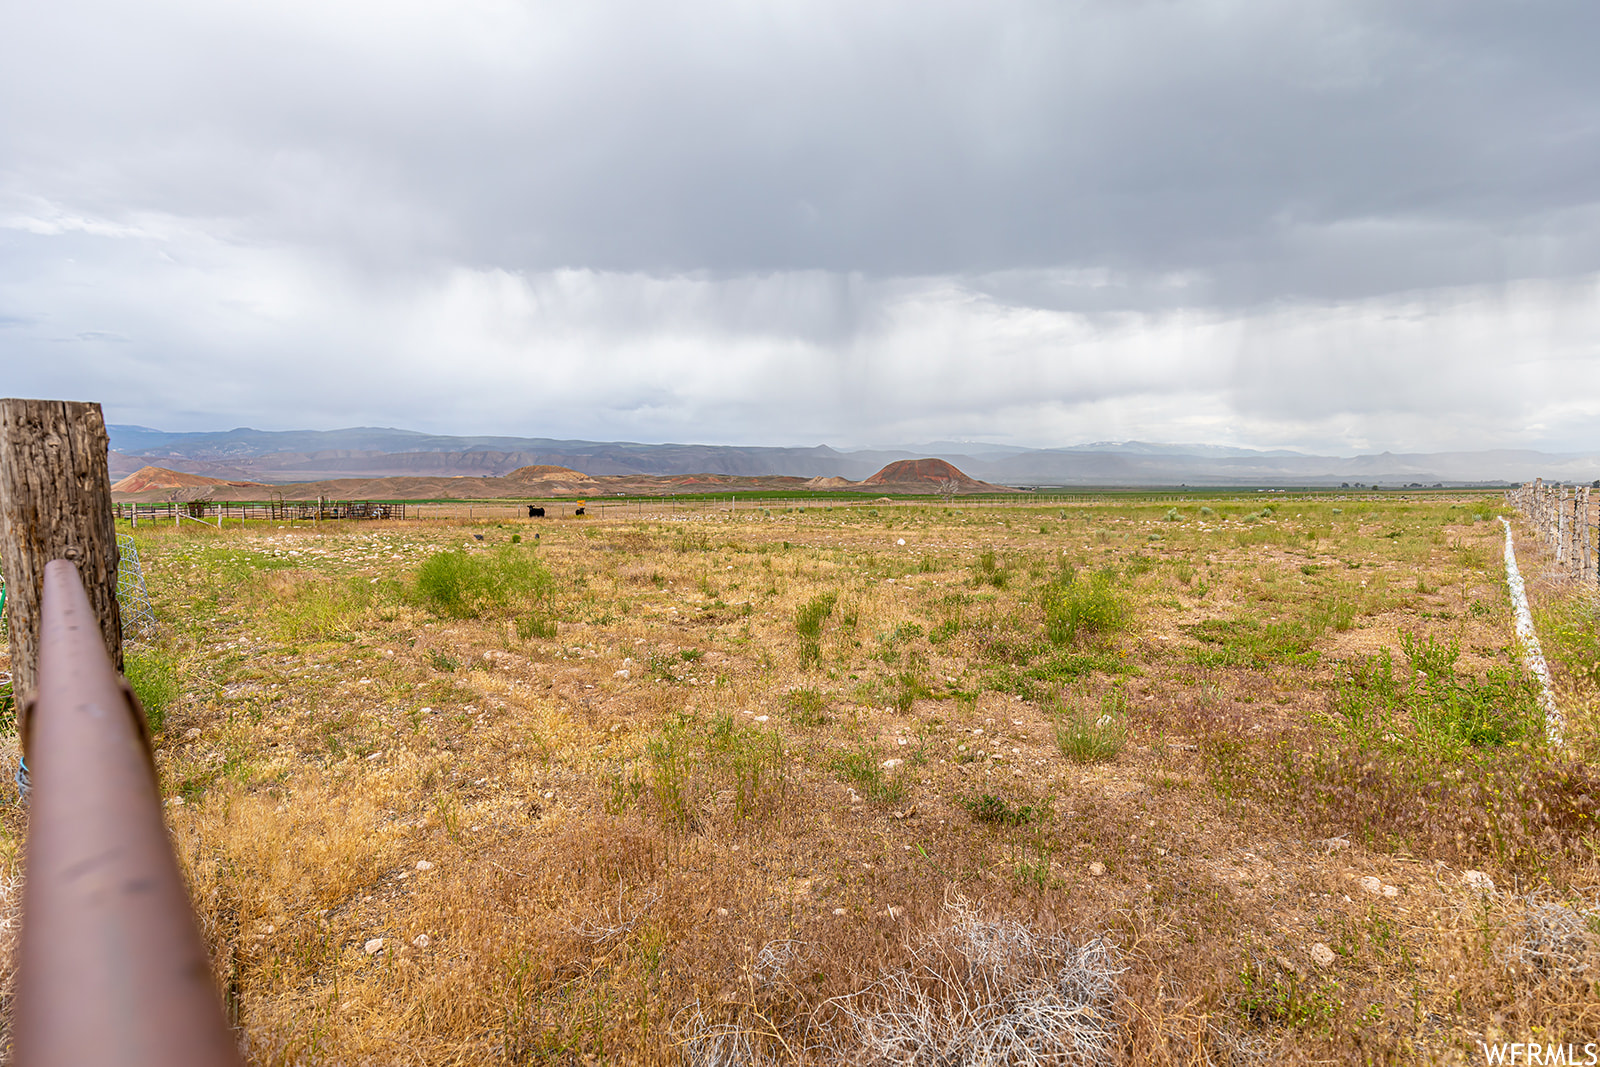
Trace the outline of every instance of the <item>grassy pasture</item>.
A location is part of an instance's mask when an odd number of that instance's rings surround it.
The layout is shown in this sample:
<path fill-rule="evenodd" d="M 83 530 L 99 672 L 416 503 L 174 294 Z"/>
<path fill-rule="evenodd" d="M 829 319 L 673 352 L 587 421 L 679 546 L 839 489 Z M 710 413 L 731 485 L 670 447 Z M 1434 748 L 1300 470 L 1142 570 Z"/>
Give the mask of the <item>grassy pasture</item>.
<path fill-rule="evenodd" d="M 970 1034 L 998 1034 L 997 1010 L 1029 1004 L 1106 1062 L 1479 1062 L 1478 1040 L 1591 1040 L 1600 1030 L 1600 922 L 1596 702 L 1600 640 L 1593 600 L 1551 579 L 1535 542 L 1518 544 L 1570 731 L 1563 750 L 1546 743 L 1535 691 L 1514 656 L 1496 497 L 1438 494 L 1351 499 L 1208 495 L 1204 498 L 1109 496 L 1058 506 L 934 502 L 598 520 L 141 526 L 136 537 L 163 635 L 131 660 L 163 714 L 156 752 L 170 819 L 227 997 L 254 1064 L 891 1062 L 890 1047 L 974 1063 Z M 14 882 L 25 816 L 10 806 L 0 820 L 0 857 Z M 939 1023 L 915 1034 L 890 1031 L 913 1008 Z"/>

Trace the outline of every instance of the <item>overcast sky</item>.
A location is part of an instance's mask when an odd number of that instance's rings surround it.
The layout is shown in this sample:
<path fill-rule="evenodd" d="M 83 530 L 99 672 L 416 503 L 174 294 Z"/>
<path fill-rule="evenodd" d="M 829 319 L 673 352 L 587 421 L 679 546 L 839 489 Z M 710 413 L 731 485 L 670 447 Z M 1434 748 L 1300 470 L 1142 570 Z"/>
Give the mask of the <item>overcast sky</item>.
<path fill-rule="evenodd" d="M 1566 2 L 1235 0 L 716 2 L 440 2 L 0 0 L 0 394 L 99 399 L 111 421 L 178 429 L 396 426 L 440 432 L 720 443 L 874 445 L 957 438 L 1046 447 L 1109 439 L 1192 441 L 1341 453 L 1495 447 L 1600 450 L 1600 3 Z"/>

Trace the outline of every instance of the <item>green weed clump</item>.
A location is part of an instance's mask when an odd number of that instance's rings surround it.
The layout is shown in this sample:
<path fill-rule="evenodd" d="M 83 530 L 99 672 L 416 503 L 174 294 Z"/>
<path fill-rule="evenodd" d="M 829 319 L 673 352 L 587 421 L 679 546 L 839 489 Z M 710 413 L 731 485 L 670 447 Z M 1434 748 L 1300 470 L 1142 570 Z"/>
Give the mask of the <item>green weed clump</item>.
<path fill-rule="evenodd" d="M 1515 666 L 1490 668 L 1481 678 L 1459 671 L 1457 643 L 1402 632 L 1401 641 L 1408 667 L 1400 669 L 1388 651 L 1347 666 L 1333 697 L 1326 732 L 1259 742 L 1220 735 L 1206 739 L 1203 749 L 1211 784 L 1225 799 L 1266 805 L 1315 834 L 1343 834 L 1372 848 L 1435 856 L 1453 862 L 1494 863 L 1543 877 L 1560 878 L 1577 844 L 1593 833 L 1593 796 L 1600 795 L 1600 775 L 1549 746 L 1545 739 L 1537 682 Z"/>
<path fill-rule="evenodd" d="M 340 579 L 300 571 L 277 569 L 240 579 L 246 582 L 255 577 L 264 593 L 262 604 L 267 625 L 279 639 L 291 642 L 335 640 L 347 636 L 358 617 L 373 605 L 376 588 L 360 577 Z"/>
<path fill-rule="evenodd" d="M 985 550 L 978 557 L 974 565 L 972 583 L 978 586 L 988 585 L 998 589 L 1006 588 L 1009 578 L 1009 569 L 998 562 L 995 553 L 991 550 Z"/>
<path fill-rule="evenodd" d="M 1068 571 L 1047 589 L 1044 596 L 1044 609 L 1047 635 L 1052 644 L 1067 645 L 1082 638 L 1099 639 L 1125 630 L 1130 626 L 1133 614 L 1130 597 L 1117 586 L 1114 571 L 1102 570 L 1087 577 Z"/>
<path fill-rule="evenodd" d="M 417 572 L 414 587 L 416 598 L 429 610 L 442 617 L 458 619 L 474 618 L 535 606 L 548 597 L 553 585 L 550 575 L 531 551 L 520 546 L 506 546 L 487 553 L 459 549 L 436 553 L 424 562 Z"/>
<path fill-rule="evenodd" d="M 966 798 L 960 802 L 972 818 L 980 822 L 1015 828 L 1043 821 L 1048 811 L 1047 807 L 1035 804 L 1012 802 L 997 794 L 986 793 Z"/>
<path fill-rule="evenodd" d="M 1538 630 L 1546 656 L 1573 679 L 1592 689 L 1600 689 L 1600 605 L 1585 599 L 1574 598 L 1539 613 Z"/>
<path fill-rule="evenodd" d="M 1039 656 L 1023 665 L 1001 665 L 990 671 L 984 686 L 995 691 L 1013 693 L 1029 701 L 1048 701 L 1066 685 L 1097 672 L 1113 676 L 1130 673 L 1135 669 L 1130 660 L 1109 650 L 1078 652 L 1053 650 L 1048 654 Z"/>
<path fill-rule="evenodd" d="M 825 725 L 828 720 L 827 716 L 828 702 L 822 693 L 813 688 L 799 688 L 786 693 L 785 707 L 792 722 L 799 726 L 814 727 Z"/>
<path fill-rule="evenodd" d="M 673 550 L 680 554 L 711 551 L 711 546 L 709 535 L 702 530 L 687 528 L 680 528 L 672 545 Z"/>
<path fill-rule="evenodd" d="M 555 620 L 539 615 L 529 615 L 520 617 L 516 620 L 515 625 L 517 635 L 521 640 L 544 639 L 553 639 L 557 636 L 558 630 Z"/>
<path fill-rule="evenodd" d="M 1057 745 L 1063 756 L 1076 763 L 1109 762 L 1119 755 L 1127 740 L 1127 695 L 1119 688 L 1108 691 L 1102 698 L 1098 709 L 1078 706 L 1067 708 L 1063 717 L 1057 721 L 1055 728 Z"/>
<path fill-rule="evenodd" d="M 1343 1011 L 1344 1004 L 1338 995 L 1338 982 L 1315 975 L 1305 976 L 1276 964 L 1253 961 L 1239 973 L 1242 992 L 1240 1006 L 1246 1016 L 1259 1023 L 1298 1028 L 1326 1025 Z"/>
<path fill-rule="evenodd" d="M 163 728 L 168 710 L 180 695 L 176 657 L 162 649 L 151 647 L 128 648 L 124 657 L 124 675 L 144 709 L 147 723 L 152 733 L 159 733 Z"/>
<path fill-rule="evenodd" d="M 837 594 L 831 592 L 817 596 L 796 608 L 795 628 L 801 639 L 801 667 L 820 665 L 821 660 L 821 638 L 823 623 L 832 613 L 837 602 Z"/>
<path fill-rule="evenodd" d="M 1190 651 L 1189 658 L 1199 666 L 1244 666 L 1258 668 L 1279 664 L 1307 667 L 1315 665 L 1320 655 L 1313 645 L 1334 616 L 1318 616 L 1307 619 L 1297 618 L 1264 623 L 1249 616 L 1230 620 L 1214 619 L 1183 626 L 1184 630 L 1201 642 L 1201 646 Z M 1353 623 L 1353 609 L 1345 609 L 1346 628 Z"/>
<path fill-rule="evenodd" d="M 1341 680 L 1335 700 L 1336 720 L 1352 742 L 1363 747 L 1378 747 L 1429 761 L 1456 761 L 1482 754 L 1482 750 L 1543 737 L 1543 711 L 1536 679 L 1514 665 L 1489 669 L 1481 680 L 1458 672 L 1459 643 L 1402 631 L 1399 639 L 1411 669 L 1398 673 L 1388 650 L 1351 666 Z"/>
<path fill-rule="evenodd" d="M 918 653 L 911 646 L 926 634 L 922 626 L 916 623 L 901 623 L 887 633 L 878 635 L 880 647 L 877 657 L 887 664 L 894 665 L 900 661 L 903 651 L 909 650 L 909 658 L 915 662 Z"/>
<path fill-rule="evenodd" d="M 892 704 L 901 715 L 909 714 L 916 700 L 934 696 L 933 692 L 922 680 L 915 671 L 901 671 L 894 678 L 892 684 Z"/>
<path fill-rule="evenodd" d="M 796 609 L 796 632 L 803 638 L 816 640 L 820 638 L 824 621 L 831 615 L 837 600 L 837 593 L 827 593 L 815 597 Z"/>
<path fill-rule="evenodd" d="M 891 803 L 903 800 L 909 788 L 903 773 L 889 774 L 881 764 L 878 753 L 866 743 L 859 743 L 837 754 L 830 762 L 831 768 L 840 779 L 858 788 L 862 796 L 869 801 Z"/>
<path fill-rule="evenodd" d="M 738 820 L 753 815 L 786 787 L 784 752 L 778 732 L 739 725 L 729 713 L 716 719 L 709 732 L 707 747 L 709 762 L 721 787 L 731 792 L 733 801 L 733 817 Z"/>
<path fill-rule="evenodd" d="M 779 802 L 787 786 L 784 755 L 780 736 L 774 731 L 740 725 L 730 713 L 705 724 L 688 715 L 682 715 L 651 738 L 645 748 L 646 773 L 643 792 L 647 791 L 666 822 L 686 831 L 702 827 L 712 798 L 724 794 L 732 799 L 728 814 L 735 822 L 769 811 Z M 614 800 L 620 804 L 621 791 L 614 790 Z"/>
<path fill-rule="evenodd" d="M 697 763 L 691 742 L 681 722 L 662 731 L 646 744 L 649 791 L 666 821 L 684 829 L 693 829 L 698 825 L 700 816 L 695 774 Z"/>

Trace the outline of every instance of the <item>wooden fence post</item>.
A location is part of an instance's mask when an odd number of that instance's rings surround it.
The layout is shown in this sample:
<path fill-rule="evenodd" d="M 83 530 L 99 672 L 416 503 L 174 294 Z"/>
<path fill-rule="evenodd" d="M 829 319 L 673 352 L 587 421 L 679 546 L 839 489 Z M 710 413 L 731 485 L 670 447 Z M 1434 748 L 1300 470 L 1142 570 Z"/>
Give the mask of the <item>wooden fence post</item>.
<path fill-rule="evenodd" d="M 1590 576 L 1593 560 L 1594 543 L 1591 533 L 1590 516 L 1592 496 L 1590 487 L 1585 486 L 1581 488 L 1580 518 L 1582 542 L 1582 565 L 1580 569 L 1580 581 L 1587 580 Z"/>
<path fill-rule="evenodd" d="M 41 598 L 46 562 L 60 558 L 75 562 L 98 622 L 106 648 L 117 671 L 123 671 L 121 620 L 116 596 L 118 560 L 107 463 L 108 440 L 99 403 L 13 399 L 0 399 L 0 570 L 6 577 L 13 691 L 20 709 L 37 693 L 37 663 Z"/>

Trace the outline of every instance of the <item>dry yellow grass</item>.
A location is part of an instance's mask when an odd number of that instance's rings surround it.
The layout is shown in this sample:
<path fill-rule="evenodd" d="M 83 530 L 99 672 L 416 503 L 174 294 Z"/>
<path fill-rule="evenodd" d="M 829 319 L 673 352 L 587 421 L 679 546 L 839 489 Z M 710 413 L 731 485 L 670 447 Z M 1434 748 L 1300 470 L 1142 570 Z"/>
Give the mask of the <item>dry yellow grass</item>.
<path fill-rule="evenodd" d="M 1574 750 L 1548 754 L 1532 738 L 1407 748 L 1377 735 L 1357 745 L 1339 704 L 1355 666 L 1388 649 L 1397 674 L 1411 677 L 1401 638 L 1456 643 L 1460 676 L 1476 685 L 1511 662 L 1498 530 L 1477 497 L 1411 500 L 1236 500 L 1055 506 L 867 506 L 705 514 L 687 521 L 337 524 L 140 530 L 140 552 L 184 694 L 167 712 L 157 753 L 177 845 L 251 1062 L 263 1064 L 869 1062 L 884 1054 L 889 1011 L 974 1012 L 959 1031 L 1007 1034 L 979 997 L 1102 1027 L 1071 1056 L 1033 1047 L 1035 1062 L 1481 1062 L 1478 1040 L 1600 1040 L 1593 678 L 1557 664 Z M 537 556 L 552 585 L 462 619 L 436 615 L 416 586 L 418 567 L 436 551 Z M 1051 615 L 1070 596 L 1089 597 L 1097 569 L 1132 611 L 1126 626 L 1051 644 Z M 1060 731 L 1105 720 L 1123 732 L 1097 762 L 1076 762 Z M 1040 992 L 1071 966 L 1105 972 L 1108 993 Z M 1573 590 L 1533 580 L 1535 599 L 1585 626 Z M 923 1053 L 980 1063 L 981 1053 L 927 1030 Z M 9 809 L 3 847 L 14 871 L 23 822 Z M 1405 797 L 1420 768 L 1448 787 Z M 1389 730 L 1422 730 L 1418 704 Z M 1528 543 L 1523 570 L 1538 576 L 1540 551 Z M 817 636 L 796 623 L 809 604 Z"/>

